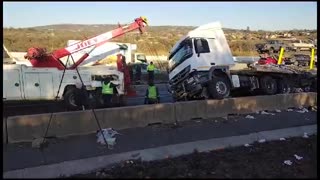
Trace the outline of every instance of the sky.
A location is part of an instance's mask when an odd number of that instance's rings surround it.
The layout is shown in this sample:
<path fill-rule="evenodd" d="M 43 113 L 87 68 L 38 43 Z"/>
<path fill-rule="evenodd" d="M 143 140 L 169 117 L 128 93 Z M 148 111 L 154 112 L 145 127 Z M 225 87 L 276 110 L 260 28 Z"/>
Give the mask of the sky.
<path fill-rule="evenodd" d="M 146 16 L 151 26 L 171 25 L 192 26 L 197 26 L 216 21 L 220 21 L 224 28 L 245 29 L 249 26 L 250 30 L 270 30 L 313 29 L 317 29 L 317 2 L 307 1 L 295 2 L 226 2 L 151 2 L 94 2 L 3 2 L 3 23 L 4 27 L 11 27 L 18 28 L 57 24 L 107 24 L 128 23 L 140 16 Z"/>

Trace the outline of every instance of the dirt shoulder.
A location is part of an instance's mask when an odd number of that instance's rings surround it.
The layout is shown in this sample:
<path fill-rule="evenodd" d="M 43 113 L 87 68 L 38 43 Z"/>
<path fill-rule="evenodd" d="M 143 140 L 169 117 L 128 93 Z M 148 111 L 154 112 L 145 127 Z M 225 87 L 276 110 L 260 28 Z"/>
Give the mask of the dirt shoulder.
<path fill-rule="evenodd" d="M 134 178 L 181 178 L 185 177 L 190 178 L 317 178 L 317 135 L 307 138 L 298 137 L 287 139 L 284 141 L 276 141 L 261 143 L 255 143 L 248 147 L 243 146 L 239 147 L 225 149 L 208 152 L 195 152 L 190 155 L 186 155 L 174 158 L 169 157 L 163 160 L 148 162 L 142 162 L 138 160 L 128 161 L 116 165 L 110 168 L 83 175 L 77 175 L 72 177 L 85 178 Z M 290 160 L 292 165 L 283 164 L 285 160 Z M 303 158 L 299 160 L 295 159 L 295 154 Z"/>

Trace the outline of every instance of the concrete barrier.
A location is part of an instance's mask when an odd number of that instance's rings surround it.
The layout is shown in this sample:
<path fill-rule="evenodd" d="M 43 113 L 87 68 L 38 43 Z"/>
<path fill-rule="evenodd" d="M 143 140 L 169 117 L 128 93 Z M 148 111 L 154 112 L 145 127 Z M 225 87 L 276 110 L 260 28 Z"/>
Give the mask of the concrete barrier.
<path fill-rule="evenodd" d="M 185 121 L 198 118 L 203 118 L 203 119 L 207 117 L 206 114 L 206 107 L 207 109 L 206 102 L 204 101 L 191 101 L 187 102 L 181 102 L 175 103 L 176 119 L 178 122 L 181 121 Z"/>
<path fill-rule="evenodd" d="M 97 124 L 93 117 L 92 111 L 79 111 L 77 112 L 71 112 L 55 113 L 53 114 L 51 124 L 48 131 L 47 136 L 53 136 L 60 137 L 74 135 L 88 134 L 96 131 L 98 128 Z M 50 113 L 44 114 L 21 116 L 8 117 L 7 122 L 8 140 L 10 143 L 26 141 L 31 141 L 37 138 L 41 138 L 44 134 L 48 124 L 50 117 Z"/>
<path fill-rule="evenodd" d="M 204 104 L 197 102 L 186 104 L 179 104 L 178 102 L 176 106 L 177 110 L 177 121 L 183 121 L 198 117 L 207 118 L 221 117 L 226 116 L 229 114 L 242 114 L 253 113 L 257 111 L 268 110 L 282 109 L 286 109 L 292 107 L 300 107 L 315 106 L 317 102 L 317 93 L 294 93 L 296 94 L 280 95 L 266 96 L 244 97 L 232 98 L 221 100 L 206 100 Z"/>
<path fill-rule="evenodd" d="M 7 129 L 6 126 L 7 128 L 6 121 L 8 119 L 4 118 L 3 118 L 3 143 L 6 144 L 7 142 Z"/>
<path fill-rule="evenodd" d="M 153 123 L 172 123 L 190 120 L 197 118 L 206 118 L 221 117 L 230 114 L 238 114 L 253 113 L 257 111 L 265 110 L 286 109 L 291 107 L 314 106 L 317 104 L 317 93 L 295 93 L 297 94 L 265 96 L 245 97 L 217 100 L 195 101 L 185 102 L 135 106 L 95 110 L 98 120 L 103 128 L 126 129 L 128 128 L 143 127 Z M 73 135 L 87 134 L 95 132 L 98 128 L 97 123 L 91 110 L 85 111 L 54 113 L 50 128 L 48 132 L 48 136 L 52 136 L 61 137 Z M 24 141 L 29 142 L 37 138 L 43 137 L 45 131 L 51 114 L 40 114 L 36 115 L 7 117 L 7 129 L 5 127 L 5 121 L 3 121 L 4 127 L 4 136 L 6 130 L 9 143 L 20 142 Z M 3 138 L 4 143 L 6 137 Z"/>
<path fill-rule="evenodd" d="M 162 103 L 164 104 L 159 104 L 153 105 L 154 109 L 154 121 L 163 122 L 161 123 L 167 124 L 171 124 L 176 122 L 175 119 L 175 104 L 171 103 Z"/>
<path fill-rule="evenodd" d="M 74 135 L 83 135 L 96 132 L 98 128 L 98 126 L 96 120 L 94 119 L 94 115 L 91 110 L 87 110 L 85 111 L 56 113 L 55 113 L 51 122 L 50 128 L 49 128 L 48 132 L 48 136 L 53 136 L 60 137 Z"/>
<path fill-rule="evenodd" d="M 171 103 L 163 103 L 165 104 L 145 105 L 126 107 L 107 109 L 102 109 L 96 110 L 97 117 L 100 121 L 103 128 L 111 127 L 117 129 L 124 129 L 136 127 L 144 127 L 149 124 L 158 123 L 163 123 L 165 124 L 174 123 L 174 105 Z"/>
<path fill-rule="evenodd" d="M 32 141 L 33 139 L 42 137 L 44 135 L 45 129 L 50 117 L 50 114 L 36 114 L 38 115 L 18 116 L 8 117 L 7 122 L 7 128 L 8 142 L 10 143 L 26 141 Z"/>

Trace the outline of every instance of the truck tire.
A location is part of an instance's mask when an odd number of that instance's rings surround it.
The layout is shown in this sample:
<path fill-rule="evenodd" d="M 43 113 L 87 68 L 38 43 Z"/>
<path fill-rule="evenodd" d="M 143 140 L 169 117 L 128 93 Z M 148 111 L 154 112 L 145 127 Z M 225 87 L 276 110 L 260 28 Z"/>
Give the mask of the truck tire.
<path fill-rule="evenodd" d="M 260 80 L 260 84 L 261 90 L 262 90 L 264 94 L 271 95 L 276 94 L 277 92 L 277 84 L 276 80 L 269 76 L 263 76 Z"/>
<path fill-rule="evenodd" d="M 280 79 L 282 80 L 278 80 L 277 83 L 277 93 L 282 94 L 288 94 L 292 92 L 293 92 L 293 88 L 291 84 L 290 85 L 290 81 L 286 79 Z"/>
<path fill-rule="evenodd" d="M 209 94 L 211 98 L 216 99 L 222 99 L 228 97 L 230 93 L 230 84 L 227 78 L 225 77 L 214 77 L 209 84 L 208 87 Z"/>
<path fill-rule="evenodd" d="M 75 87 L 70 87 L 70 88 L 66 90 L 65 94 L 63 96 L 66 107 L 70 110 L 75 110 L 80 108 L 76 105 L 75 100 Z"/>

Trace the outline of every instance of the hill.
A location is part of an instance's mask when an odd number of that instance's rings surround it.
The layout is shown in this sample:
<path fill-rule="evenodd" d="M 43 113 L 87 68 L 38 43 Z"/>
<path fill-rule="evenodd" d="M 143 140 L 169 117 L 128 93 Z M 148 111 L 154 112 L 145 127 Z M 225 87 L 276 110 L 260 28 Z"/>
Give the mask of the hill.
<path fill-rule="evenodd" d="M 36 46 L 37 47 L 46 47 L 48 51 L 50 51 L 61 48 L 66 46 L 67 40 L 74 39 L 78 39 L 83 40 L 111 30 L 118 26 L 114 24 L 93 24 L 89 25 L 79 24 L 57 24 L 53 25 L 50 25 L 27 28 L 3 28 L 4 42 L 9 51 L 19 51 L 25 52 L 28 48 Z M 137 44 L 138 48 L 137 51 L 145 53 L 149 55 L 167 55 L 172 46 L 185 34 L 196 27 L 188 26 L 149 26 L 144 34 L 140 35 L 137 31 L 125 34 L 121 37 L 116 38 L 111 41 L 124 42 Z M 264 35 L 272 33 L 267 31 L 252 31 L 223 28 L 232 51 L 235 56 L 240 55 L 256 55 L 254 44 L 260 42 L 264 41 Z"/>

